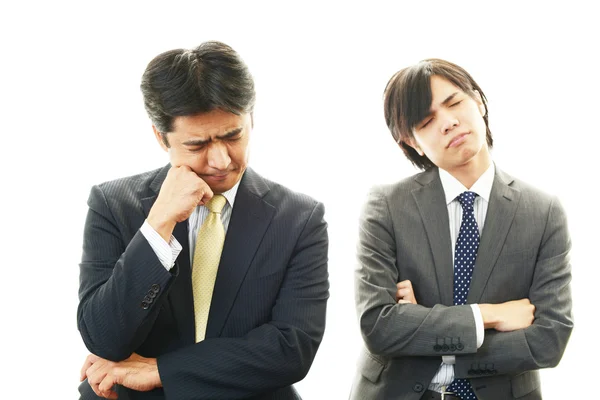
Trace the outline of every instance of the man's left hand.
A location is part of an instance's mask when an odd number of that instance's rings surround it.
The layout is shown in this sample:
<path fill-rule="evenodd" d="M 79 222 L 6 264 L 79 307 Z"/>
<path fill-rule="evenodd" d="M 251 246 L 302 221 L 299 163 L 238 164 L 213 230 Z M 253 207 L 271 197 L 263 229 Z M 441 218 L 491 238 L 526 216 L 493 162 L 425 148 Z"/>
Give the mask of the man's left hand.
<path fill-rule="evenodd" d="M 88 356 L 81 370 L 81 382 L 87 377 L 89 383 L 93 390 L 98 396 L 110 399 L 117 399 L 117 395 L 113 388 L 115 384 L 119 384 L 128 388 L 138 391 L 148 391 L 158 387 L 162 387 L 158 370 L 156 358 L 146 358 L 133 353 L 128 359 L 118 362 L 109 361 L 92 354 Z"/>
<path fill-rule="evenodd" d="M 415 297 L 413 287 L 412 289 L 412 284 L 410 280 L 403 280 L 405 281 L 398 282 L 396 286 L 397 287 L 396 298 L 397 303 L 402 304 L 418 304 Z"/>

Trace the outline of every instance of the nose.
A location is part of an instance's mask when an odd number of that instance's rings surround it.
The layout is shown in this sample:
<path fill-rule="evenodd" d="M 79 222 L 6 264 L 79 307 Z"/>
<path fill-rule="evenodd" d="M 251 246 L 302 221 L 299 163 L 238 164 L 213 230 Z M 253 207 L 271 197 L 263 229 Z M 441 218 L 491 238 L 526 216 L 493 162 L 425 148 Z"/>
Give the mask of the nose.
<path fill-rule="evenodd" d="M 448 112 L 445 116 L 442 126 L 442 133 L 445 135 L 449 133 L 452 129 L 460 125 L 459 121 L 458 120 L 455 116 Z"/>
<path fill-rule="evenodd" d="M 208 156 L 208 165 L 212 168 L 222 171 L 227 169 L 231 161 L 230 157 L 229 157 L 226 145 L 221 142 L 216 142 L 210 144 L 208 151 L 207 158 Z"/>

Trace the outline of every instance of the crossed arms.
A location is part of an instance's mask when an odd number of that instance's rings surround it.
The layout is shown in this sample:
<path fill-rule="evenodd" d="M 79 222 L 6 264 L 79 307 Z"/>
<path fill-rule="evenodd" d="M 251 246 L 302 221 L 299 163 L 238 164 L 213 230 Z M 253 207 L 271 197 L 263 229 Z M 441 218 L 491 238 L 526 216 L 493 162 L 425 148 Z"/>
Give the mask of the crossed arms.
<path fill-rule="evenodd" d="M 149 358 L 134 353 L 157 333 L 153 329 L 162 306 L 179 272 L 176 265 L 169 272 L 163 267 L 143 235 L 138 231 L 129 242 L 123 236 L 124 225 L 136 222 L 117 220 L 112 205 L 101 187 L 94 187 L 88 201 L 89 209 L 84 235 L 84 247 L 80 278 L 80 302 L 78 310 L 78 326 L 87 348 L 94 354 L 87 359 L 82 376 L 90 378 L 89 369 L 99 362 L 105 366 L 98 366 L 90 372 L 100 371 L 94 382 L 98 394 L 108 397 L 115 395 L 109 390 L 116 382 L 136 390 L 147 390 L 163 386 L 168 397 L 185 398 L 192 392 L 205 394 L 207 398 L 244 398 L 290 385 L 306 376 L 324 332 L 326 301 L 328 297 L 327 264 L 327 251 L 328 243 L 323 205 L 316 203 L 306 212 L 307 218 L 290 255 L 283 280 L 277 294 L 270 321 L 251 330 L 241 337 L 213 338 Z M 147 310 L 139 305 L 152 287 L 159 290 Z M 130 379 L 140 371 L 140 379 Z"/>
<path fill-rule="evenodd" d="M 486 329 L 484 344 L 477 350 L 475 323 L 470 305 L 448 306 L 437 304 L 427 307 L 418 303 L 411 285 L 405 281 L 397 282 L 403 260 L 397 260 L 397 245 L 392 220 L 386 198 L 376 191 L 370 195 L 361 217 L 358 249 L 359 261 L 355 282 L 356 303 L 362 335 L 366 346 L 371 352 L 385 357 L 454 355 L 456 359 L 455 373 L 458 378 L 478 377 L 472 371 L 472 364 L 493 364 L 498 374 L 511 374 L 529 370 L 555 366 L 562 356 L 572 329 L 570 289 L 569 240 L 564 212 L 559 203 L 554 200 L 548 207 L 545 226 L 536 259 L 531 285 L 526 298 L 512 297 L 508 287 L 504 304 L 479 304 Z M 434 345 L 443 337 L 460 338 L 461 350 L 439 352 Z"/>

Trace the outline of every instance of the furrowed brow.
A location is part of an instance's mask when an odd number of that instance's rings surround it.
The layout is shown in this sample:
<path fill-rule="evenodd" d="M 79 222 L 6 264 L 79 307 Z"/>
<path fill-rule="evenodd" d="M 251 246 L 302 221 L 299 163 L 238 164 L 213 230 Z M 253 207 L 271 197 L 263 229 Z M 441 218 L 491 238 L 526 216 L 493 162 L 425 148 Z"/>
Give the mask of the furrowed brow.
<path fill-rule="evenodd" d="M 452 101 L 456 96 L 460 92 L 454 92 L 454 93 L 447 97 L 442 103 L 442 105 L 446 105 Z"/>

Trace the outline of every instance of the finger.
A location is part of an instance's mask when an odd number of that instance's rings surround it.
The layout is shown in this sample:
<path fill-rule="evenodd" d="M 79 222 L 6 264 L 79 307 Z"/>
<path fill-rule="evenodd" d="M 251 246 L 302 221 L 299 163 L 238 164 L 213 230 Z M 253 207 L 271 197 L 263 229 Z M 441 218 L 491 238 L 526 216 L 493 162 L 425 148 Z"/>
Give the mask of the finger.
<path fill-rule="evenodd" d="M 100 383 L 98 387 L 101 397 L 113 399 L 116 398 L 116 393 L 113 389 L 116 383 L 113 374 L 109 372 Z"/>
<path fill-rule="evenodd" d="M 412 284 L 410 280 L 405 280 L 397 283 L 397 288 L 399 289 L 404 288 L 408 288 L 412 289 Z"/>
<path fill-rule="evenodd" d="M 80 374 L 80 381 L 82 381 L 87 377 L 86 372 L 91 365 L 99 359 L 99 357 L 93 354 L 90 354 L 86 359 L 81 369 Z"/>
<path fill-rule="evenodd" d="M 414 296 L 413 295 L 412 289 L 406 288 L 402 288 L 397 291 L 397 297 L 399 298 L 403 298 L 407 299 Z"/>
<path fill-rule="evenodd" d="M 102 375 L 99 374 L 95 375 L 88 376 L 88 382 L 90 385 L 95 394 L 101 397 L 104 397 L 101 392 L 99 388 L 99 384 L 101 383 L 105 376 L 106 375 Z"/>
<path fill-rule="evenodd" d="M 211 189 L 209 188 L 207 188 L 203 194 L 199 204 L 201 205 L 205 205 L 214 195 Z"/>
<path fill-rule="evenodd" d="M 398 304 L 411 304 L 412 302 L 408 300 L 403 299 L 399 299 L 401 300 L 398 300 Z"/>
<path fill-rule="evenodd" d="M 92 365 L 86 360 L 80 371 L 80 382 L 82 382 L 86 379 L 87 375 L 86 373 L 87 369 Z"/>
<path fill-rule="evenodd" d="M 94 363 L 86 370 L 85 374 L 90 382 L 92 382 L 99 383 L 101 379 L 102 379 L 105 372 L 103 374 L 101 370 L 102 363 Z"/>

